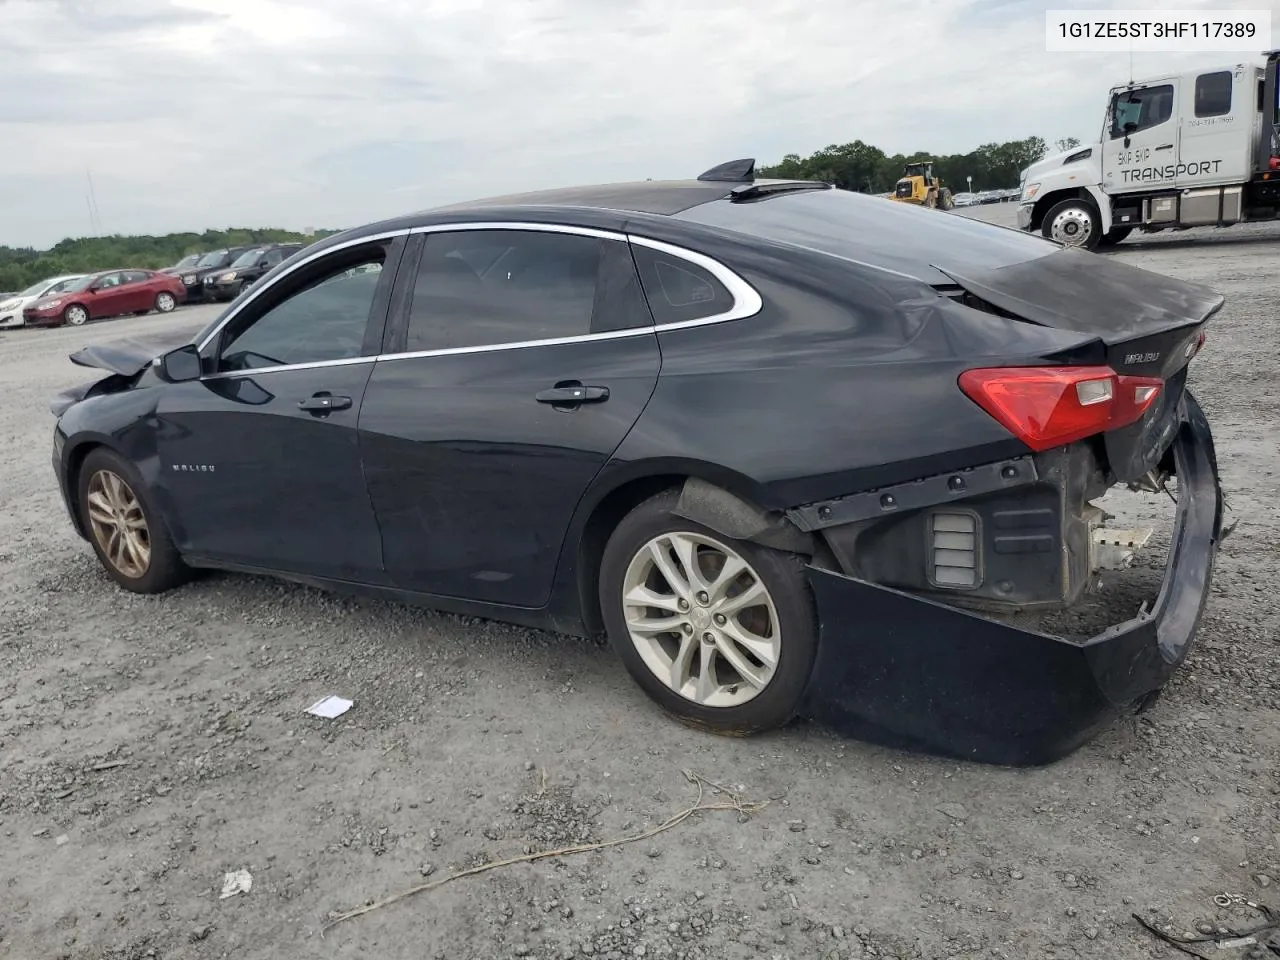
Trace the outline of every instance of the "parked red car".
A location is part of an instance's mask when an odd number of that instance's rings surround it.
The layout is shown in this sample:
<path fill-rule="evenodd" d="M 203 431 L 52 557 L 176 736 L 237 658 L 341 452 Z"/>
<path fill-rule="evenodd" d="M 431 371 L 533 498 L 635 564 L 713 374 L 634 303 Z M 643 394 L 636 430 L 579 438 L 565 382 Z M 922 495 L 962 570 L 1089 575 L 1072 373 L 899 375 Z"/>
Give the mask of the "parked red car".
<path fill-rule="evenodd" d="M 162 313 L 171 312 L 185 297 L 185 288 L 180 278 L 149 270 L 132 269 L 100 272 L 86 276 L 55 295 L 37 301 L 24 310 L 25 323 L 30 326 L 82 325 L 89 320 L 132 314 L 143 315 L 154 309 Z"/>

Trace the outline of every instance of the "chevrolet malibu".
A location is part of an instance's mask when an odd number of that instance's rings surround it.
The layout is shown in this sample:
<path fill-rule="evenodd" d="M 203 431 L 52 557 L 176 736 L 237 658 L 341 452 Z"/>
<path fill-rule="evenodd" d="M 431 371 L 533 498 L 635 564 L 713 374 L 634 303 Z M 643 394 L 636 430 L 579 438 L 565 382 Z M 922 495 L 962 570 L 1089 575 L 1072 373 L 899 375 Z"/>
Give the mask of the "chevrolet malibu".
<path fill-rule="evenodd" d="M 33 303 L 23 311 L 27 325 L 39 326 L 82 325 L 92 319 L 101 319 L 129 314 L 144 315 L 154 309 L 161 313 L 170 313 L 185 296 L 183 283 L 175 277 L 150 270 L 115 270 L 88 275 Z"/>
<path fill-rule="evenodd" d="M 116 584 L 142 594 L 169 591 L 203 568 L 244 571 L 585 636 L 604 634 L 644 693 L 685 722 L 726 734 L 758 733 L 803 716 L 858 738 L 988 762 L 1037 765 L 1067 755 L 1120 713 L 1149 704 L 1188 654 L 1200 620 L 1222 525 L 1222 500 L 1210 428 L 1186 381 L 1221 297 L 1211 290 L 1013 231 L 806 182 L 756 179 L 753 161 L 732 161 L 691 180 L 580 187 L 479 201 L 374 224 L 325 239 L 282 262 L 206 327 L 184 338 L 86 346 L 70 359 L 106 375 L 56 399 L 52 464 L 72 522 Z M 1163 582 L 1091 635 L 1028 628 L 1028 611 L 1074 611 L 1102 591 L 1096 535 L 1108 516 L 1093 500 L 1130 485 L 1177 497 Z"/>

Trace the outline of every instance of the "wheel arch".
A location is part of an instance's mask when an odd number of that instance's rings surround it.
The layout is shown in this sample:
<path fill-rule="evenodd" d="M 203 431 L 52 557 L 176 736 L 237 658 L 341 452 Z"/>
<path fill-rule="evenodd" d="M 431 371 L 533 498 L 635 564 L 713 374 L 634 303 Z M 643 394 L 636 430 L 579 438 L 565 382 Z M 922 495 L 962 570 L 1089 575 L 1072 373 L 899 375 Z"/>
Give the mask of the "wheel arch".
<path fill-rule="evenodd" d="M 1089 203 L 1098 211 L 1100 233 L 1106 233 L 1111 227 L 1111 211 L 1109 198 L 1096 187 L 1084 186 L 1076 188 L 1059 188 L 1037 198 L 1033 207 L 1029 230 L 1039 232 L 1042 228 L 1045 215 L 1055 205 L 1065 200 L 1080 199 Z"/>
<path fill-rule="evenodd" d="M 589 635 L 598 635 L 605 630 L 598 597 L 600 562 L 609 539 L 619 522 L 639 504 L 667 490 L 679 492 L 675 513 L 725 536 L 811 557 L 823 550 L 825 545 L 812 534 L 802 532 L 780 512 L 762 505 L 767 499 L 757 483 L 732 471 L 696 461 L 675 460 L 633 465 L 593 491 L 579 509 L 578 533 L 561 561 L 572 563 L 573 583 L 581 619 Z"/>

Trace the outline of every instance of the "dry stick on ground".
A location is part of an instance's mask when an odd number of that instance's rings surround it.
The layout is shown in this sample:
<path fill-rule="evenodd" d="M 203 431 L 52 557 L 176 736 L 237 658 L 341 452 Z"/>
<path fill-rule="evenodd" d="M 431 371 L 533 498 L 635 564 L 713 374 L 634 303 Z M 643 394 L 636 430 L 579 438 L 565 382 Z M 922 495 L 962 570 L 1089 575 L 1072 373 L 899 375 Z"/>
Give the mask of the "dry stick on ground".
<path fill-rule="evenodd" d="M 636 842 L 651 838 L 673 828 L 697 813 L 703 812 L 735 810 L 742 815 L 756 812 L 766 806 L 769 801 L 744 802 L 738 794 L 695 773 L 685 770 L 683 776 L 697 787 L 697 798 L 694 803 L 654 828 L 641 833 L 598 842 L 523 855 L 464 870 L 435 881 L 419 885 L 366 906 L 338 916 L 322 927 L 321 936 L 336 925 L 454 881 L 511 865 L 589 852 Z M 727 802 L 703 803 L 706 788 L 730 798 Z M 545 771 L 543 781 L 545 790 Z"/>

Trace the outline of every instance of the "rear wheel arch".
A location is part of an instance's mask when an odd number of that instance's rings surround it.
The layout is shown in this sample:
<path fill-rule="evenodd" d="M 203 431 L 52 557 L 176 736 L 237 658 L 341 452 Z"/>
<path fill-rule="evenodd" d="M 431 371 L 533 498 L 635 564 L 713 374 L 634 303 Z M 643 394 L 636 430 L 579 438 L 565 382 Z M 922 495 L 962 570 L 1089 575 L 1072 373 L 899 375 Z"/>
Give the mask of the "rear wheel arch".
<path fill-rule="evenodd" d="M 598 600 L 600 563 L 610 536 L 624 518 L 641 503 L 667 490 L 678 492 L 676 513 L 727 537 L 810 557 L 826 548 L 813 535 L 802 532 L 780 513 L 760 506 L 743 488 L 751 485 L 744 477 L 725 485 L 723 478 L 711 479 L 698 473 L 675 471 L 661 471 L 626 480 L 611 489 L 592 506 L 579 537 L 575 554 L 578 594 L 583 623 L 591 635 L 601 634 L 605 628 Z"/>

